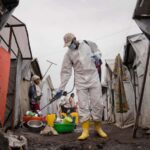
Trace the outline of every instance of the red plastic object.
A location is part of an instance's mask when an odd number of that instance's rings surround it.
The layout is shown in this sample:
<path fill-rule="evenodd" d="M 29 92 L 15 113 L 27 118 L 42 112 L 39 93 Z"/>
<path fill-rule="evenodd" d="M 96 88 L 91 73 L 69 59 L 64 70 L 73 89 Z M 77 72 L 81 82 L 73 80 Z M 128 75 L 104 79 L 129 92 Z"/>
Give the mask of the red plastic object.
<path fill-rule="evenodd" d="M 29 120 L 34 120 L 45 121 L 45 117 L 39 117 L 41 116 L 35 117 L 37 116 L 32 116 L 24 115 L 23 117 L 23 121 L 26 122 L 31 121 Z"/>
<path fill-rule="evenodd" d="M 9 81 L 10 65 L 10 53 L 5 50 L 4 48 L 0 47 L 0 122 L 2 125 L 3 127 L 5 118 L 6 103 L 7 99 L 8 85 Z"/>

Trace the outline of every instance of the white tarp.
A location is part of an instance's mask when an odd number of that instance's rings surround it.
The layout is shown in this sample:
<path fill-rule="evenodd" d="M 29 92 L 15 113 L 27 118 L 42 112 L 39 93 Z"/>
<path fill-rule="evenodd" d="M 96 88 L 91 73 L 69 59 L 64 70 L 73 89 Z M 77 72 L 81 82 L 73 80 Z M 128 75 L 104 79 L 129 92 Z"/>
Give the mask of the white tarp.
<path fill-rule="evenodd" d="M 113 74 L 112 74 L 114 66 L 114 59 L 110 59 L 108 60 L 109 59 L 105 60 L 107 67 L 105 69 L 105 75 L 104 84 L 107 88 L 106 93 L 103 93 L 103 100 L 105 108 L 104 111 L 104 119 L 108 121 L 108 122 L 112 122 L 116 121 L 114 119 L 114 113 L 113 109 L 114 110 L 113 106 L 114 100 L 114 95 L 113 95 L 114 93 L 112 85 L 113 84 L 112 77 L 113 79 Z"/>
<path fill-rule="evenodd" d="M 54 89 L 50 76 L 48 76 L 42 83 L 42 95 L 40 103 L 40 108 L 42 108 L 49 103 L 52 98 L 52 90 L 54 90 Z M 47 107 L 42 110 L 42 114 L 45 115 L 52 113 L 57 113 L 57 109 L 56 108 L 57 106 L 54 101 L 53 103 L 47 106 Z"/>
<path fill-rule="evenodd" d="M 6 27 L 3 28 L 0 32 L 0 39 L 2 39 L 1 41 L 1 45 L 7 50 L 9 50 L 9 42 L 11 36 L 11 57 L 11 58 L 16 59 L 18 55 L 19 50 L 20 51 L 23 58 L 30 59 L 32 59 L 32 55 L 30 45 L 27 29 L 25 24 L 20 21 L 20 20 L 13 16 L 12 16 L 8 19 Z M 9 35 L 11 35 L 12 32 L 12 36 Z"/>
<path fill-rule="evenodd" d="M 125 128 L 133 125 L 134 124 L 135 112 L 135 108 L 134 91 L 132 84 L 130 80 L 126 81 L 123 81 L 124 89 L 125 89 L 126 97 L 129 108 L 129 110 L 127 112 L 123 113 L 119 113 L 115 112 L 116 125 L 119 127 Z"/>
<path fill-rule="evenodd" d="M 134 123 L 135 105 L 134 107 L 135 101 L 134 90 L 132 85 L 130 75 L 128 69 L 124 66 L 126 69 L 126 75 L 128 78 L 128 80 L 127 81 L 123 81 L 123 85 L 125 90 L 127 101 L 129 108 L 130 109 L 126 112 L 122 113 L 117 113 L 115 110 L 115 93 L 113 89 L 113 84 L 115 81 L 115 77 L 113 73 L 114 65 L 114 60 L 106 60 L 106 74 L 105 83 L 107 87 L 107 90 L 105 98 L 106 98 L 104 103 L 105 107 L 104 113 L 105 111 L 105 117 L 106 121 L 111 122 L 115 122 L 116 126 L 123 128 L 125 128 L 133 125 Z"/>
<path fill-rule="evenodd" d="M 128 37 L 128 39 L 133 49 L 132 49 L 135 53 L 136 54 L 134 58 L 133 57 L 134 62 L 133 67 L 135 67 L 136 68 L 134 72 L 136 71 L 136 80 L 138 84 L 137 88 L 136 86 L 138 92 L 137 93 L 137 103 L 138 105 L 140 93 L 143 80 L 145 69 L 146 64 L 147 56 L 148 51 L 149 43 L 148 39 L 146 38 L 144 34 L 139 34 L 139 35 Z M 147 76 L 144 92 L 143 100 L 141 109 L 140 122 L 140 126 L 144 128 L 150 128 L 150 108 L 149 110 L 150 104 L 150 93 L 149 89 L 150 85 L 150 62 L 149 64 Z"/>

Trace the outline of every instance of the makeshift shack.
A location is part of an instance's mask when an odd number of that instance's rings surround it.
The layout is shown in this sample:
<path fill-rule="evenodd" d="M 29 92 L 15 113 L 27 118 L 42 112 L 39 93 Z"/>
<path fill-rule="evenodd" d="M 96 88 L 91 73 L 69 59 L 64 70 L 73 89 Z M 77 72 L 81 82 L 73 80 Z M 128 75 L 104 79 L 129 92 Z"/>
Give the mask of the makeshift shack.
<path fill-rule="evenodd" d="M 30 110 L 29 102 L 28 93 L 29 87 L 31 82 L 31 78 L 33 74 L 34 74 L 38 75 L 42 80 L 42 76 L 38 61 L 39 60 L 36 59 L 32 60 L 24 60 L 24 63 L 22 65 L 22 70 L 21 77 L 22 75 L 21 82 L 21 118 L 22 120 L 22 116 L 27 112 L 25 111 Z"/>
<path fill-rule="evenodd" d="M 116 126 L 123 128 L 128 127 L 133 125 L 134 121 L 134 101 L 133 103 L 134 97 L 134 93 L 132 85 L 130 80 L 130 76 L 127 67 L 124 66 L 121 61 L 120 61 L 119 65 L 117 61 L 118 57 L 119 57 L 120 60 L 120 56 L 118 54 L 117 57 L 116 56 L 115 60 L 106 60 L 106 65 L 105 63 L 106 68 L 105 81 L 105 86 L 107 87 L 106 94 L 106 100 L 104 100 L 105 110 L 105 120 L 109 122 L 110 123 L 115 123 Z M 124 73 L 126 77 L 127 78 L 123 78 L 121 74 L 120 74 L 121 66 L 124 70 Z M 120 67 L 117 66 L 120 65 Z M 117 68 L 117 72 L 116 70 Z"/>
<path fill-rule="evenodd" d="M 146 65 L 146 61 L 148 53 L 149 47 L 149 41 L 145 35 L 141 33 L 142 34 L 138 34 L 130 36 L 127 37 L 127 44 L 125 50 L 124 59 L 124 63 L 128 68 L 130 72 L 132 83 L 134 87 L 135 97 L 134 106 L 135 104 L 135 110 L 137 110 L 139 103 L 140 94 L 142 86 L 144 75 Z M 146 77 L 145 87 L 143 95 L 143 100 L 141 108 L 139 123 L 139 127 L 140 126 L 143 128 L 150 128 L 150 113 L 149 109 L 150 103 L 149 99 L 150 95 L 149 89 L 150 85 L 150 62 L 148 65 L 148 71 Z"/>
<path fill-rule="evenodd" d="M 6 106 L 2 108 L 5 113 L 4 123 L 4 127 L 14 127 L 18 125 L 21 119 L 23 114 L 29 109 L 28 93 L 28 89 L 30 82 L 31 76 L 32 74 L 36 74 L 40 76 L 42 79 L 42 77 L 37 60 L 32 61 L 32 56 L 29 39 L 27 29 L 25 24 L 15 17 L 11 16 L 8 20 L 7 23 L 0 33 L 0 41 L 1 39 L 0 45 L 8 52 L 10 52 L 11 56 L 10 72 L 8 89 Z"/>

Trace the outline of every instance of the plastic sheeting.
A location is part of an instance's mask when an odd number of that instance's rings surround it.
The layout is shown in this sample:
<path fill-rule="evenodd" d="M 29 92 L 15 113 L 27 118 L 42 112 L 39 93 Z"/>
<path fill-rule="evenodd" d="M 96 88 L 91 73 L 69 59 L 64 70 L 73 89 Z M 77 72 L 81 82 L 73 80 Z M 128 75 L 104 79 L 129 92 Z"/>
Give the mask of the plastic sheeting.
<path fill-rule="evenodd" d="M 18 60 L 11 60 L 10 75 L 11 73 L 9 80 L 9 87 L 7 96 L 7 100 L 5 116 L 5 127 L 14 127 L 22 120 L 22 116 L 26 113 L 26 111 L 30 109 L 29 104 L 28 91 L 30 83 L 31 75 L 31 74 L 35 74 L 34 69 L 31 64 L 31 60 L 23 60 L 22 58 L 18 57 Z M 39 72 L 38 74 L 40 74 Z"/>
<path fill-rule="evenodd" d="M 0 31 L 4 25 L 7 21 L 10 16 L 14 10 L 14 8 L 18 5 L 19 1 L 20 0 L 0 0 Z"/>
<path fill-rule="evenodd" d="M 30 110 L 29 100 L 28 95 L 28 90 L 30 85 L 30 81 L 22 80 L 21 83 L 21 93 L 20 104 L 21 112 L 20 119 L 22 120 L 24 113 L 25 115 L 27 111 Z"/>
<path fill-rule="evenodd" d="M 44 107 L 45 105 L 49 103 L 49 101 L 52 97 L 52 90 L 54 89 L 50 76 L 48 76 L 45 80 L 44 82 L 43 80 L 42 87 L 42 95 L 40 103 L 40 108 Z M 51 104 L 44 109 L 42 110 L 42 114 L 45 115 L 46 115 L 50 113 L 57 113 L 57 105 L 55 102 Z"/>
<path fill-rule="evenodd" d="M 21 83 L 20 85 L 21 81 L 21 79 L 22 69 L 21 71 L 22 63 L 23 63 L 21 57 L 21 55 L 18 56 L 17 64 L 16 77 L 15 92 L 15 96 L 13 110 L 14 115 L 13 122 L 13 127 L 17 126 L 19 122 L 21 115 L 20 117 L 21 113 L 21 106 L 20 108 L 21 104 Z"/>
<path fill-rule="evenodd" d="M 0 122 L 2 125 L 3 127 L 5 114 L 6 102 L 7 95 L 8 85 L 9 80 L 10 64 L 10 54 L 9 52 L 5 52 L 7 51 L 1 47 L 0 48 Z"/>
<path fill-rule="evenodd" d="M 105 76 L 105 80 L 104 80 L 106 88 L 107 88 L 106 93 L 103 93 L 103 100 L 105 108 L 104 109 L 104 119 L 108 121 L 108 122 L 112 122 L 116 121 L 114 119 L 114 94 L 113 85 L 112 87 L 113 82 L 112 77 L 113 79 L 113 75 L 112 71 L 113 72 L 114 64 L 115 60 L 113 59 L 111 59 L 107 60 L 109 59 L 105 60 L 106 61 Z"/>
<path fill-rule="evenodd" d="M 127 49 L 125 51 L 125 56 L 124 61 L 125 59 L 125 64 L 129 67 L 131 74 L 132 78 L 132 82 L 136 91 L 136 102 L 138 106 L 142 82 L 143 82 L 144 73 L 146 62 L 148 50 L 149 41 L 148 40 L 145 36 L 144 34 L 139 34 L 137 35 L 129 36 L 127 39 L 129 43 L 129 45 Z M 149 65 L 146 82 L 144 92 L 143 100 L 141 110 L 140 120 L 139 125 L 140 126 L 143 128 L 150 128 L 150 108 L 149 110 L 150 103 L 150 99 L 149 101 L 150 95 L 149 89 L 150 85 L 150 62 Z M 130 55 L 131 52 L 132 54 L 134 50 L 135 54 L 134 57 L 130 57 L 130 59 L 126 56 Z M 133 62 L 132 65 L 128 65 L 128 62 Z M 135 82 L 134 80 L 135 77 Z"/>
<path fill-rule="evenodd" d="M 138 0 L 137 3 L 134 14 L 134 17 L 138 18 L 141 17 L 150 17 L 150 1 L 148 0 Z"/>
<path fill-rule="evenodd" d="M 137 3 L 133 17 L 141 30 L 146 34 L 149 39 L 150 39 L 150 1 L 148 0 L 138 0 Z"/>
<path fill-rule="evenodd" d="M 135 102 L 134 98 L 135 98 L 134 94 L 134 90 L 132 84 L 130 80 L 126 81 L 123 81 L 124 89 L 125 89 L 126 97 L 128 103 L 129 109 L 126 113 L 119 113 L 115 112 L 115 116 L 116 124 L 118 127 L 125 128 L 133 125 L 134 124 L 135 112 L 135 107 L 134 102 Z"/>
<path fill-rule="evenodd" d="M 5 115 L 5 119 L 4 126 L 7 127 L 12 127 L 13 110 L 14 101 L 15 97 L 15 86 L 14 86 L 16 83 L 16 72 L 17 60 L 11 60 L 10 70 L 9 83 L 7 97 L 6 108 Z"/>
<path fill-rule="evenodd" d="M 18 55 L 19 51 L 20 52 L 23 59 L 31 59 L 32 57 L 32 55 L 30 45 L 27 29 L 24 23 L 23 23 L 15 17 L 13 16 L 12 16 L 8 19 L 7 24 L 1 31 L 0 34 L 1 41 L 1 45 L 8 51 L 11 46 L 11 57 L 12 59 L 16 59 Z"/>
<path fill-rule="evenodd" d="M 113 89 L 114 88 L 113 85 L 115 81 L 115 77 L 113 73 L 114 61 L 115 60 L 106 60 L 107 67 L 106 70 L 106 80 L 105 80 L 107 88 L 106 94 L 105 98 L 106 98 L 104 102 L 105 108 L 104 113 L 105 111 L 105 120 L 109 122 L 115 122 L 115 125 L 121 128 L 125 128 L 133 125 L 134 123 L 135 110 L 134 101 L 135 96 L 134 94 L 134 90 L 131 81 L 130 75 L 127 68 L 124 66 L 126 69 L 126 75 L 128 78 L 128 80 L 127 81 L 123 81 L 123 85 L 125 90 L 127 100 L 129 108 L 130 109 L 126 112 L 122 113 L 117 113 L 115 110 L 115 93 Z"/>

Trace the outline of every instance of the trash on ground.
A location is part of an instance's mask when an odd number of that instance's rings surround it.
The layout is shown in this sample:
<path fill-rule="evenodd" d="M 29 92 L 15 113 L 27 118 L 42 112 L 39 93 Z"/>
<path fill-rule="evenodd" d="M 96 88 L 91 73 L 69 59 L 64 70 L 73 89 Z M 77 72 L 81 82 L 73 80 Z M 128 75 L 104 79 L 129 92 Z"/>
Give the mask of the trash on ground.
<path fill-rule="evenodd" d="M 42 135 L 58 135 L 57 131 L 52 127 L 47 125 L 40 133 Z"/>

